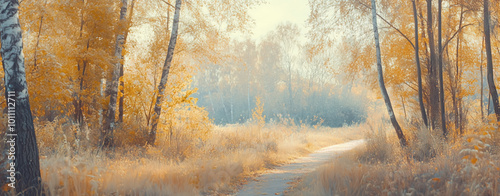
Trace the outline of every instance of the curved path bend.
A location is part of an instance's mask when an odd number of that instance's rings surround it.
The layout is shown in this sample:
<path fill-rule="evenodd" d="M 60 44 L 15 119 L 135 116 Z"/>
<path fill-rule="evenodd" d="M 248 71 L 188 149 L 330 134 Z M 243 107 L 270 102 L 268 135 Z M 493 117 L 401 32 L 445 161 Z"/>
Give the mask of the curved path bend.
<path fill-rule="evenodd" d="M 321 165 L 342 153 L 350 150 L 365 143 L 362 138 L 361 140 L 356 140 L 323 148 L 305 157 L 298 158 L 291 163 L 273 169 L 258 177 L 254 180 L 243 186 L 236 195 L 241 196 L 271 195 L 283 195 L 283 192 L 290 186 L 289 184 L 299 177 L 305 174 L 313 171 Z"/>

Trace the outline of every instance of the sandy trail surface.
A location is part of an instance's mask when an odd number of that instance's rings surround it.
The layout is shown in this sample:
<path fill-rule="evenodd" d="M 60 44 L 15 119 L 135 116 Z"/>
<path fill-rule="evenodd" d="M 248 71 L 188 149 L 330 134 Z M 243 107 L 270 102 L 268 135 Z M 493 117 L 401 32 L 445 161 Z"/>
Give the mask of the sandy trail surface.
<path fill-rule="evenodd" d="M 365 143 L 365 141 L 361 139 L 362 140 L 356 140 L 323 148 L 307 156 L 298 158 L 290 163 L 271 170 L 258 177 L 254 180 L 243 186 L 236 195 L 241 196 L 266 195 L 283 195 L 283 192 L 289 187 L 291 183 L 299 177 L 305 174 L 313 171 L 321 165 L 328 161 L 333 159 L 340 154 L 344 152 L 352 149 Z"/>

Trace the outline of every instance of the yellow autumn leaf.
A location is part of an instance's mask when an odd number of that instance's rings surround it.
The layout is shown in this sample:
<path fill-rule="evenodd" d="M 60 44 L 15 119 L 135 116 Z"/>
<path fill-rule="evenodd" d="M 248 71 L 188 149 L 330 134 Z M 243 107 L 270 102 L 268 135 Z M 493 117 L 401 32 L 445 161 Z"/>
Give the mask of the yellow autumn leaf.
<path fill-rule="evenodd" d="M 471 159 L 471 163 L 474 164 L 476 163 L 478 159 L 474 157 L 474 158 Z"/>

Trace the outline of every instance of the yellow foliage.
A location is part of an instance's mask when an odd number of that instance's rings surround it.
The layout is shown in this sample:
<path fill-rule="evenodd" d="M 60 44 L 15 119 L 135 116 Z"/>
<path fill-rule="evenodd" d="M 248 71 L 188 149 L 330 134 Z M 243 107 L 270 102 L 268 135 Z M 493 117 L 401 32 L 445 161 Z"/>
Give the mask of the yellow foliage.
<path fill-rule="evenodd" d="M 129 148 L 125 151 L 118 150 L 110 157 L 92 150 L 85 150 L 66 156 L 58 151 L 41 160 L 42 181 L 46 195 L 127 195 L 131 194 L 148 195 L 199 195 L 203 194 L 218 195 L 232 190 L 233 184 L 270 166 L 285 163 L 294 158 L 308 153 L 319 148 L 359 137 L 359 129 L 340 129 L 322 128 L 318 130 L 297 128 L 299 132 L 290 131 L 290 127 L 283 125 L 270 125 L 261 129 L 254 125 L 247 126 L 239 125 L 234 125 L 230 127 L 211 127 L 211 137 L 200 143 L 192 143 L 189 137 L 177 136 L 175 145 L 183 145 L 185 141 L 191 148 L 183 160 L 175 157 L 174 150 L 168 151 L 163 137 L 157 147 L 135 148 Z M 189 130 L 180 130 L 176 134 L 188 134 Z M 179 121 L 177 126 L 188 127 Z"/>
<path fill-rule="evenodd" d="M 267 116 L 263 115 L 264 109 L 264 105 L 261 101 L 261 98 L 257 96 L 256 99 L 256 106 L 253 110 L 252 113 L 252 117 L 253 121 L 257 123 L 260 126 L 258 127 L 263 127 L 265 123 L 265 119 L 266 117 Z"/>
<path fill-rule="evenodd" d="M 500 160 L 498 155 L 500 148 L 491 144 L 500 141 L 495 127 L 490 124 L 483 123 L 476 131 L 455 140 L 444 143 L 441 139 L 437 140 L 420 138 L 413 140 L 407 148 L 403 149 L 396 147 L 399 143 L 397 138 L 393 133 L 384 140 L 377 136 L 370 136 L 366 147 L 357 149 L 340 156 L 332 162 L 324 165 L 316 171 L 306 176 L 288 195 L 399 195 L 403 194 L 414 195 L 487 195 L 499 191 L 490 184 L 495 184 L 500 174 Z M 423 143 L 433 147 L 428 149 L 436 152 L 431 159 L 418 160 L 414 154 L 421 146 L 414 143 Z M 374 161 L 366 161 L 367 158 L 383 157 Z"/>
<path fill-rule="evenodd" d="M 73 148 L 77 148 L 81 144 L 86 142 L 84 141 L 90 142 L 86 135 L 87 133 L 81 133 L 85 130 L 78 131 L 77 126 L 72 124 L 66 119 L 60 119 L 56 118 L 54 121 L 50 122 L 45 121 L 41 121 L 35 117 L 34 124 L 36 127 L 35 131 L 39 148 L 42 152 L 56 150 L 61 150 L 63 149 L 69 151 Z M 80 140 L 77 144 L 76 140 Z"/>

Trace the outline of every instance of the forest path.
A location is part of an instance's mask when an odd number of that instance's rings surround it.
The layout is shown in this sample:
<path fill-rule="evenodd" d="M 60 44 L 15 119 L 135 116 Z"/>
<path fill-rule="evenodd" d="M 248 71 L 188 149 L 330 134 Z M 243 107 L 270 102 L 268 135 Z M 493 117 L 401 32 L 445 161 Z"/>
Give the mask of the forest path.
<path fill-rule="evenodd" d="M 289 164 L 284 165 L 271 170 L 258 177 L 254 180 L 243 186 L 236 195 L 241 196 L 268 195 L 283 195 L 283 192 L 289 187 L 291 183 L 299 177 L 305 174 L 313 171 L 321 165 L 330 160 L 331 160 L 340 154 L 344 152 L 352 149 L 365 143 L 365 140 L 361 139 L 362 140 L 356 140 L 323 148 L 305 157 L 297 158 Z"/>

